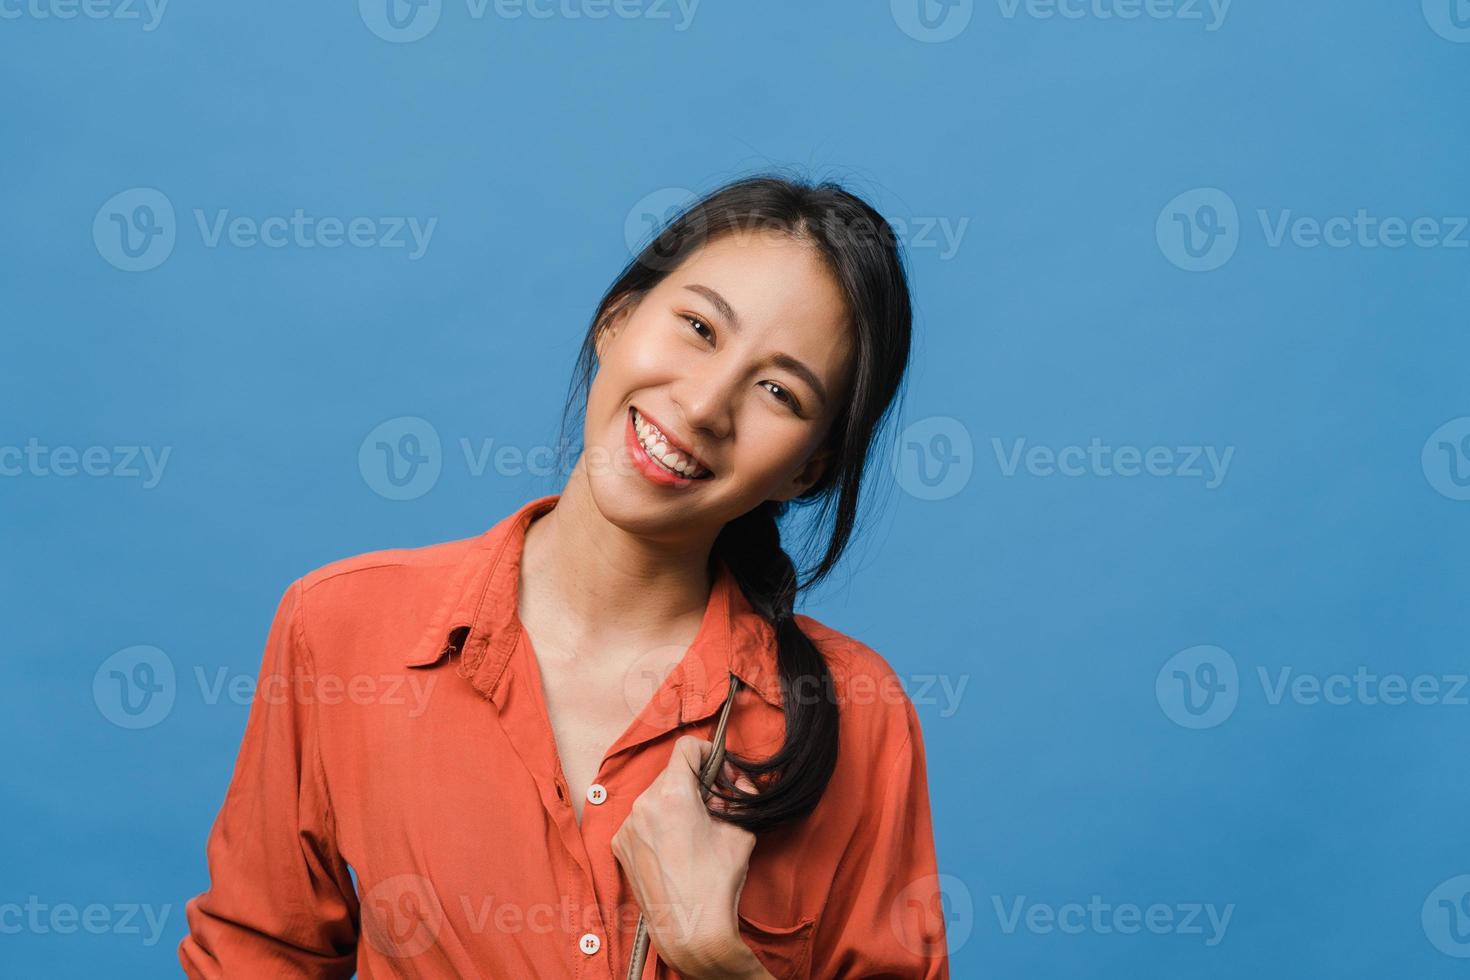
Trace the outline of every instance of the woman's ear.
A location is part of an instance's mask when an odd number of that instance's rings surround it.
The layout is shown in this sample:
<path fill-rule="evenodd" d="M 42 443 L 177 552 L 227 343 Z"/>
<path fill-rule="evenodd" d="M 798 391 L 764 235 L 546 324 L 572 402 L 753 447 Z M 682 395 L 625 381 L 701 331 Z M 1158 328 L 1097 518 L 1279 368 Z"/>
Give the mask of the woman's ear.
<path fill-rule="evenodd" d="M 628 317 L 637 304 L 627 299 L 618 299 L 608 306 L 609 312 L 605 314 L 603 321 L 596 333 L 594 344 L 596 354 L 599 361 L 604 357 L 607 346 L 614 340 L 625 324 Z"/>
<path fill-rule="evenodd" d="M 817 482 L 825 472 L 834 454 L 830 448 L 825 448 L 814 453 L 797 473 L 793 475 L 782 490 L 769 499 L 784 501 L 800 495 Z"/>
<path fill-rule="evenodd" d="M 605 357 L 606 348 L 615 338 L 620 324 L 610 321 L 605 321 L 598 329 L 594 343 L 596 355 L 599 361 Z"/>

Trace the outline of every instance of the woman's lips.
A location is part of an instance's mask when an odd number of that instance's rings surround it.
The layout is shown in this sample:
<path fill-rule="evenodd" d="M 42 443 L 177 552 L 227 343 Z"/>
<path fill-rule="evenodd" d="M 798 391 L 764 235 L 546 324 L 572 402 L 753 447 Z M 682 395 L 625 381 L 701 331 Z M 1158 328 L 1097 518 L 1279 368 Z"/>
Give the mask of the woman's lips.
<path fill-rule="evenodd" d="M 642 444 L 633 425 L 633 412 L 631 408 L 626 414 L 625 425 L 625 444 L 636 469 L 651 481 L 662 486 L 683 488 L 702 482 L 709 478 L 689 478 L 673 472 L 652 458 Z"/>
<path fill-rule="evenodd" d="M 670 429 L 665 426 L 662 422 L 638 406 L 630 406 L 630 414 L 636 412 L 640 420 L 658 430 L 663 440 L 669 447 L 695 464 L 700 470 L 708 472 L 712 470 L 689 446 L 677 440 Z"/>

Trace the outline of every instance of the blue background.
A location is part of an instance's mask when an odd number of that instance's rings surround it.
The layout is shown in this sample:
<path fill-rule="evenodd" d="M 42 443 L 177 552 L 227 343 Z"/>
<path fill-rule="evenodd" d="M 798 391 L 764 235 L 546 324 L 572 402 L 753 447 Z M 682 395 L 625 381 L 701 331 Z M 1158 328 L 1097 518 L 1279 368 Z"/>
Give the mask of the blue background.
<path fill-rule="evenodd" d="M 1470 51 L 1434 5 L 1235 2 L 1224 19 L 1044 17 L 991 0 L 949 11 L 950 39 L 922 41 L 912 3 L 701 2 L 683 31 L 677 7 L 665 18 L 477 17 L 455 0 L 420 40 L 387 41 L 353 3 L 168 4 L 160 21 L 41 17 L 49 0 L 7 1 L 0 24 L 3 334 L 0 447 L 172 447 L 162 478 L 65 476 L 31 464 L 0 478 L 6 678 L 0 692 L 4 811 L 0 903 L 169 905 L 163 935 L 0 932 L 0 973 L 15 977 L 174 976 L 185 901 L 207 885 L 203 843 L 226 787 L 249 706 L 202 692 L 195 675 L 254 678 L 273 606 L 293 577 L 344 555 L 477 534 L 557 479 L 472 470 L 462 446 L 550 444 L 580 336 L 648 204 L 770 166 L 842 180 L 908 229 L 918 342 L 901 418 L 954 436 L 929 470 L 901 462 L 838 578 L 803 609 L 883 652 L 920 702 L 956 977 L 1461 977 L 1467 952 L 1431 891 L 1470 870 L 1464 704 L 1327 704 L 1272 697 L 1258 675 L 1465 674 L 1470 507 L 1452 482 L 1470 463 L 1456 443 L 1470 413 L 1470 250 L 1461 247 L 1274 246 L 1259 216 L 1450 218 L 1470 214 L 1465 113 Z M 428 249 L 208 246 L 193 215 L 291 216 L 438 218 Z M 1005 469 L 1015 439 L 1057 450 L 1098 439 L 1112 446 L 1234 448 L 1225 479 Z M 1108 904 L 1234 906 L 1224 935 L 1007 927 L 1015 901 L 1057 909 L 1096 896 Z M 388 500 L 358 463 L 359 446 L 382 421 L 422 417 L 442 440 L 438 481 L 411 500 Z M 92 685 L 110 655 L 141 643 L 162 649 L 177 671 L 175 704 L 156 725 L 128 731 Z M 126 272 L 94 222 L 112 197 L 153 187 L 176 209 L 175 246 L 154 269 Z M 1236 251 L 1212 271 L 1188 271 L 1159 222 L 1209 229 L 1212 215 L 1173 198 L 1215 187 L 1237 207 Z M 1204 728 L 1184 725 L 1170 657 L 1208 643 L 1238 669 Z M 924 222 L 964 229 L 953 251 Z M 955 473 L 934 500 L 922 474 Z M 929 680 L 966 685 L 952 705 Z M 1453 419 L 1448 450 L 1430 436 Z"/>

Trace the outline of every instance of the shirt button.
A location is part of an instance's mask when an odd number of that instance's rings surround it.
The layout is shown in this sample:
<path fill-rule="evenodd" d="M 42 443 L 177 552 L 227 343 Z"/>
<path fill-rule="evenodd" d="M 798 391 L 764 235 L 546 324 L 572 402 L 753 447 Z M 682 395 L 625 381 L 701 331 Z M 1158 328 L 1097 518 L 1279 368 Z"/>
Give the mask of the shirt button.
<path fill-rule="evenodd" d="M 586 796 L 587 801 L 595 805 L 601 805 L 607 798 L 607 790 L 602 784 L 594 783 L 589 786 Z"/>
<path fill-rule="evenodd" d="M 600 949 L 600 939 L 596 934 L 588 933 L 582 936 L 579 942 L 579 947 L 583 953 L 590 956 L 596 954 Z"/>

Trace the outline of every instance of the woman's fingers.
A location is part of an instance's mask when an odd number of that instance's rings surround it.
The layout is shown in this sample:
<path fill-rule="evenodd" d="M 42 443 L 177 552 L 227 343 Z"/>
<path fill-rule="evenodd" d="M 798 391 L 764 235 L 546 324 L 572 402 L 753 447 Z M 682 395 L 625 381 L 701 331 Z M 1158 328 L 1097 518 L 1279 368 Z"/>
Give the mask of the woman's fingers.
<path fill-rule="evenodd" d="M 676 740 L 663 778 L 671 780 L 681 787 L 698 788 L 700 778 L 714 748 L 713 742 L 690 735 L 685 735 Z M 726 759 L 721 762 L 719 785 L 732 786 L 746 794 L 757 794 L 760 790 L 755 783 Z M 729 806 L 724 800 L 711 796 L 709 803 L 710 808 L 723 812 Z"/>
<path fill-rule="evenodd" d="M 757 793 L 759 788 L 727 759 L 722 763 L 722 770 L 723 782 L 727 785 L 732 785 L 741 790 L 748 793 Z"/>
<path fill-rule="evenodd" d="M 694 774 L 697 779 L 713 749 L 712 742 L 689 735 L 685 735 L 676 740 L 667 768 L 673 770 L 686 770 Z"/>
<path fill-rule="evenodd" d="M 725 787 L 731 786 L 743 792 L 750 794 L 758 794 L 758 786 L 726 759 L 722 764 L 720 784 Z M 727 812 L 730 804 L 722 798 L 715 796 L 711 796 L 709 802 L 710 808 L 718 812 Z"/>

